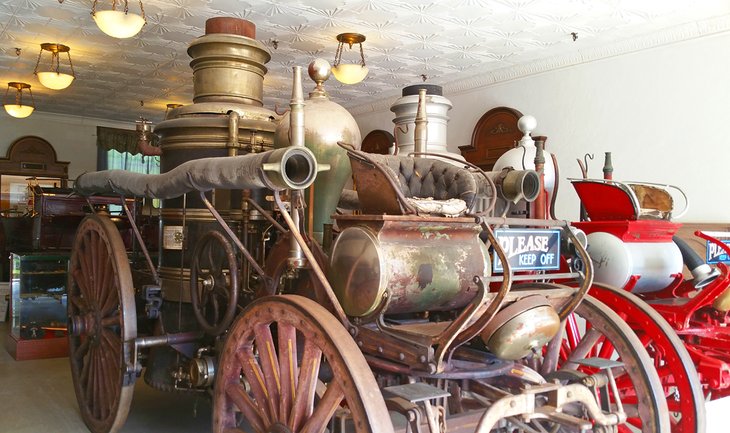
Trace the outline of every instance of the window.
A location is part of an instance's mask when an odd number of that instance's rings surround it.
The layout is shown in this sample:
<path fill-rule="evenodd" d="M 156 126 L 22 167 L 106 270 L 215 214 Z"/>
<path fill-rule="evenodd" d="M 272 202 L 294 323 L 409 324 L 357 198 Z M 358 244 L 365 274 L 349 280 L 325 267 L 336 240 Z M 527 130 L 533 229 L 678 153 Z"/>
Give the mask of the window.
<path fill-rule="evenodd" d="M 114 149 L 108 149 L 106 157 L 106 169 L 121 169 L 138 173 L 153 174 L 160 174 L 160 160 L 159 156 L 145 156 L 141 154 L 132 154 L 128 152 L 120 152 Z"/>
<path fill-rule="evenodd" d="M 146 174 L 160 174 L 160 156 L 145 156 L 139 153 L 137 146 L 138 135 L 135 130 L 127 130 L 97 126 L 97 170 L 117 169 Z M 121 213 L 121 206 L 112 205 L 109 210 L 113 213 L 117 212 Z M 152 207 L 159 208 L 160 202 L 157 198 L 152 201 Z M 151 137 L 154 143 L 157 137 L 152 133 Z"/>

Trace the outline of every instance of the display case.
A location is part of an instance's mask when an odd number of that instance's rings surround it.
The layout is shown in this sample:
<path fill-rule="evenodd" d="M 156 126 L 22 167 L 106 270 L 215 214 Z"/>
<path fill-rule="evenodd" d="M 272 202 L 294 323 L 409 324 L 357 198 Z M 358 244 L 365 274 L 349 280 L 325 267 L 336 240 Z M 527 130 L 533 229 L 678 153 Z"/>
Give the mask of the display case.
<path fill-rule="evenodd" d="M 65 254 L 53 254 L 35 253 L 21 254 L 11 253 L 11 285 L 10 308 L 11 323 L 9 335 L 6 341 L 8 351 L 17 360 L 60 357 L 67 356 L 67 293 L 66 288 L 69 256 Z"/>

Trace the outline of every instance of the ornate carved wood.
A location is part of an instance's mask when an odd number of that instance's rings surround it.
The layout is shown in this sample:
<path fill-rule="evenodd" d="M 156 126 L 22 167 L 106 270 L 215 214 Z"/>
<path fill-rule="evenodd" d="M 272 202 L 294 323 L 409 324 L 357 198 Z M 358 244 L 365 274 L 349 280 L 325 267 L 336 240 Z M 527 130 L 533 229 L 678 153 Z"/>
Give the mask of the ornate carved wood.
<path fill-rule="evenodd" d="M 61 178 L 63 187 L 65 187 L 68 177 L 68 170 L 69 162 L 58 161 L 56 152 L 52 145 L 47 141 L 37 136 L 24 136 L 12 143 L 8 150 L 6 158 L 0 158 L 0 173 L 7 175 L 12 175 Z"/>
<path fill-rule="evenodd" d="M 497 107 L 486 112 L 479 120 L 474 129 L 470 145 L 459 146 L 461 153 L 467 161 L 472 163 L 485 170 L 491 170 L 499 157 L 504 153 L 515 146 L 515 142 L 521 138 L 522 134 L 517 127 L 517 123 L 522 114 L 517 110 L 506 107 Z"/>

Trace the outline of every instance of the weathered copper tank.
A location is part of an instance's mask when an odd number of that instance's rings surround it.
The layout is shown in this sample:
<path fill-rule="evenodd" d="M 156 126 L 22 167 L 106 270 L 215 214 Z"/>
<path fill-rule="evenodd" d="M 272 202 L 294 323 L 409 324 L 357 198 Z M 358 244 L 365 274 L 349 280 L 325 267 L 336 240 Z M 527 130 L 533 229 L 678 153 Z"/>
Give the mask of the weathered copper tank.
<path fill-rule="evenodd" d="M 470 218 L 453 218 L 444 223 L 444 218 L 432 218 L 382 215 L 376 218 L 355 216 L 338 216 L 338 225 L 342 230 L 333 247 L 330 268 L 345 271 L 333 272 L 330 276 L 333 288 L 345 311 L 351 316 L 365 316 L 376 310 L 384 299 L 383 295 L 387 292 L 388 302 L 386 312 L 390 314 L 399 313 L 432 311 L 447 311 L 463 307 L 476 296 L 477 288 L 473 280 L 474 276 L 489 276 L 491 272 L 489 253 L 484 243 L 479 238 L 481 227 Z"/>
<path fill-rule="evenodd" d="M 323 86 L 324 81 L 329 78 L 331 71 L 329 63 L 322 59 L 316 59 L 308 67 L 309 75 L 317 84 L 305 104 L 304 112 L 305 124 L 305 146 L 313 152 L 319 164 L 329 164 L 331 169 L 319 173 L 313 186 L 305 195 L 309 208 L 313 211 L 308 215 L 307 230 L 317 241 L 322 241 L 323 224 L 332 222 L 330 216 L 334 213 L 343 187 L 351 175 L 350 163 L 345 151 L 337 145 L 338 140 L 350 144 L 359 150 L 361 143 L 361 134 L 356 121 L 348 111 L 338 104 L 330 100 Z M 290 122 L 288 112 L 282 119 L 276 131 L 275 147 L 284 147 L 290 145 L 288 133 Z"/>

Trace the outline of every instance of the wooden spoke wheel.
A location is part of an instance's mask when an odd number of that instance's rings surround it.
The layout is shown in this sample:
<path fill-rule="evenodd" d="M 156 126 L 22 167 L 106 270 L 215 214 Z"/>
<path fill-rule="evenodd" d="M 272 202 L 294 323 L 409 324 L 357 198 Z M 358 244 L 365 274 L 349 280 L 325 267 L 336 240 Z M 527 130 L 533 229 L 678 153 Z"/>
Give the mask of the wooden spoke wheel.
<path fill-rule="evenodd" d="M 190 283 L 192 309 L 199 324 L 204 331 L 211 335 L 220 335 L 229 327 L 235 316 L 238 301 L 239 283 L 239 275 L 236 254 L 230 242 L 223 233 L 213 230 L 208 232 L 197 241 L 192 260 Z"/>
<path fill-rule="evenodd" d="M 114 432 L 120 429 L 127 417 L 132 397 L 135 374 L 127 369 L 132 363 L 129 352 L 125 347 L 125 343 L 136 338 L 136 315 L 132 277 L 123 241 L 117 229 L 107 216 L 92 215 L 85 218 L 78 228 L 74 242 L 69 268 L 68 301 L 69 333 L 69 355 L 75 392 L 83 420 L 93 433 Z"/>
<path fill-rule="evenodd" d="M 337 413 L 348 412 L 350 425 L 358 433 L 386 433 L 394 431 L 381 393 L 370 369 L 353 339 L 332 314 L 312 300 L 296 295 L 279 295 L 260 299 L 251 304 L 234 323 L 227 336 L 220 359 L 215 385 L 213 423 L 214 433 L 252 431 L 259 433 L 284 432 L 298 433 L 325 432 Z"/>
<path fill-rule="evenodd" d="M 667 402 L 662 384 L 653 362 L 642 342 L 627 324 L 609 307 L 590 296 L 586 296 L 573 314 L 568 317 L 559 356 L 558 365 L 560 369 L 575 369 L 588 374 L 596 373 L 593 369 L 577 364 L 578 360 L 597 357 L 621 361 L 625 366 L 613 370 L 621 400 L 628 417 L 627 423 L 619 426 L 619 433 L 641 432 L 646 433 L 667 433 L 671 431 Z"/>
<path fill-rule="evenodd" d="M 670 418 L 673 433 L 705 433 L 705 406 L 701 384 L 693 362 L 682 341 L 662 316 L 648 304 L 633 294 L 622 289 L 598 284 L 593 284 L 590 294 L 617 312 L 621 318 L 627 322 L 637 335 L 653 360 L 663 385 L 669 409 L 672 414 Z"/>

